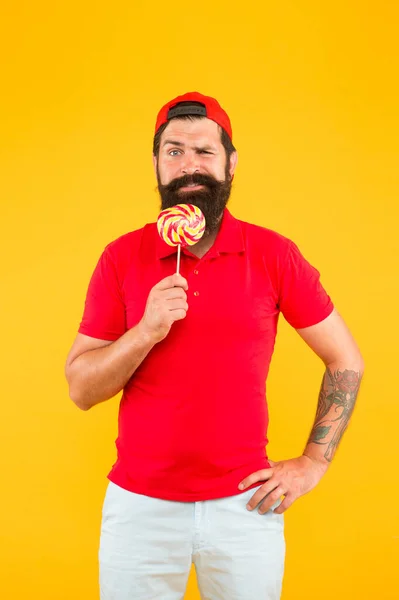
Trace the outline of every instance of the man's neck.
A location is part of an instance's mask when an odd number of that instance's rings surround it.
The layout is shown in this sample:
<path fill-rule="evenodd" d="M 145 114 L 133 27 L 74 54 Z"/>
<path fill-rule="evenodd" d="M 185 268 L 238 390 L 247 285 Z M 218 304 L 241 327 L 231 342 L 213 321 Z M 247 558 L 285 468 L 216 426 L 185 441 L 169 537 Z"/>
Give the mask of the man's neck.
<path fill-rule="evenodd" d="M 193 254 L 199 258 L 202 258 L 214 244 L 218 232 L 214 232 L 204 237 L 198 242 L 194 246 L 189 247 L 189 251 Z"/>
<path fill-rule="evenodd" d="M 219 220 L 218 225 L 216 230 L 211 233 L 206 233 L 201 239 L 201 240 L 194 245 L 189 247 L 189 251 L 193 254 L 199 258 L 202 258 L 209 250 L 213 245 L 219 232 L 223 217 L 223 213 Z"/>

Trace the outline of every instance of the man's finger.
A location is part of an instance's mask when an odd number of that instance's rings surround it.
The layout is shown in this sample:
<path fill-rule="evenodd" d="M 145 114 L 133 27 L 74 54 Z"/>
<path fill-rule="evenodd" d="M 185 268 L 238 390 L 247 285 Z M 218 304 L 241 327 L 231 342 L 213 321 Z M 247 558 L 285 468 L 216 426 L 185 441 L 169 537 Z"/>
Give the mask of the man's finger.
<path fill-rule="evenodd" d="M 172 288 L 168 288 L 167 290 L 162 290 L 163 294 L 163 298 L 168 300 L 177 299 L 182 299 L 187 300 L 187 295 L 185 291 L 182 287 L 180 287 L 176 286 Z"/>
<path fill-rule="evenodd" d="M 241 481 L 241 482 L 238 486 L 239 489 L 242 490 L 259 481 L 264 481 L 269 479 L 273 474 L 273 468 L 269 469 L 263 469 L 254 473 L 253 473 Z"/>
<path fill-rule="evenodd" d="M 274 488 L 278 488 L 277 482 L 273 487 L 269 484 L 266 484 L 257 490 L 246 505 L 247 510 L 252 510 L 257 507 L 259 503 L 263 501 L 268 502 L 272 506 L 277 499 L 281 496 L 283 492 L 281 491 L 276 495 L 277 490 Z"/>
<path fill-rule="evenodd" d="M 287 494 L 284 499 L 281 503 L 277 508 L 272 511 L 277 514 L 281 514 L 285 512 L 294 502 L 296 498 L 295 496 L 288 494 Z"/>
<path fill-rule="evenodd" d="M 176 273 L 172 275 L 165 278 L 158 283 L 154 287 L 159 290 L 166 290 L 172 288 L 176 286 L 181 287 L 186 290 L 188 289 L 188 285 L 187 281 L 184 277 Z"/>
<path fill-rule="evenodd" d="M 286 492 L 286 488 L 281 485 L 279 485 L 269 493 L 261 504 L 258 510 L 259 514 L 263 514 L 269 511 L 272 507 Z"/>

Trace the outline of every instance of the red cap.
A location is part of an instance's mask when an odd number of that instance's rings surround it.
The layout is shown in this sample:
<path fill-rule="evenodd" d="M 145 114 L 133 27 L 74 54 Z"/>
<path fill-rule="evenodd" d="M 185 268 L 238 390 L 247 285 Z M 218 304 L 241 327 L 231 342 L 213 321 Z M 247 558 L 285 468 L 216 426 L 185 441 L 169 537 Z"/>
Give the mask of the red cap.
<path fill-rule="evenodd" d="M 227 114 L 222 108 L 215 98 L 203 95 L 198 92 L 189 92 L 170 101 L 162 107 L 158 114 L 155 129 L 155 134 L 161 125 L 167 122 L 174 116 L 181 114 L 197 114 L 205 116 L 219 124 L 227 133 L 232 141 L 232 130 L 230 120 Z M 190 109 L 189 101 L 202 103 L 205 107 L 200 107 L 193 105 Z M 182 102 L 188 103 L 185 105 L 174 108 L 177 104 Z"/>

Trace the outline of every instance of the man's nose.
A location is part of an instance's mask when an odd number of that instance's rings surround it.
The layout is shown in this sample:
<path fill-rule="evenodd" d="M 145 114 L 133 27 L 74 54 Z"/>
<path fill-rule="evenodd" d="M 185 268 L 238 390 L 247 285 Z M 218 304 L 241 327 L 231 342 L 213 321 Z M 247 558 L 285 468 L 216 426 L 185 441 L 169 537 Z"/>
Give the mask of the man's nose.
<path fill-rule="evenodd" d="M 195 172 L 199 172 L 200 169 L 199 164 L 199 159 L 196 155 L 192 156 L 185 155 L 183 163 L 182 161 L 181 170 L 183 174 L 194 174 Z"/>

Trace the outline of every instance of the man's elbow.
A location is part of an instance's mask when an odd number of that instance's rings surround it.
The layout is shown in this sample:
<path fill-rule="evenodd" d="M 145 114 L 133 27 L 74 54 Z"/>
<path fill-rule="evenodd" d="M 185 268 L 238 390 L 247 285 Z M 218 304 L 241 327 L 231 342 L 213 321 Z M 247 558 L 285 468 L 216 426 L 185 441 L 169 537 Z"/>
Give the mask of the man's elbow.
<path fill-rule="evenodd" d="M 91 407 L 91 405 L 84 401 L 82 394 L 79 394 L 78 390 L 77 390 L 70 385 L 69 386 L 69 396 L 72 401 L 80 410 L 85 411 L 89 410 Z"/>
<path fill-rule="evenodd" d="M 90 405 L 86 405 L 82 403 L 74 402 L 77 407 L 81 410 L 84 411 L 88 411 L 88 410 L 93 407 Z"/>
<path fill-rule="evenodd" d="M 335 368 L 353 370 L 358 372 L 363 375 L 365 368 L 365 362 L 363 357 L 359 350 L 358 352 L 346 353 L 342 353 L 334 358 L 335 359 L 325 364 L 330 368 Z"/>
<path fill-rule="evenodd" d="M 68 391 L 69 397 L 76 406 L 81 410 L 85 411 L 89 410 L 90 406 L 89 406 L 83 401 L 82 394 L 74 383 L 74 379 L 73 374 L 71 367 L 71 363 L 67 362 L 64 369 L 64 373 L 68 386 Z"/>
<path fill-rule="evenodd" d="M 360 372 L 362 374 L 363 374 L 365 367 L 365 362 L 363 357 L 360 351 L 359 351 L 351 358 L 351 362 L 353 365 L 352 369 L 353 368 Z"/>
<path fill-rule="evenodd" d="M 99 395 L 94 393 L 94 390 L 90 390 L 91 392 L 77 390 L 70 386 L 69 391 L 69 396 L 72 401 L 79 409 L 83 411 L 87 411 L 98 404 L 104 402 L 112 397 L 112 396 Z"/>
<path fill-rule="evenodd" d="M 71 400 L 80 410 L 84 411 L 88 411 L 91 407 L 90 405 L 86 404 L 79 398 L 74 396 L 70 393 L 69 395 Z"/>

